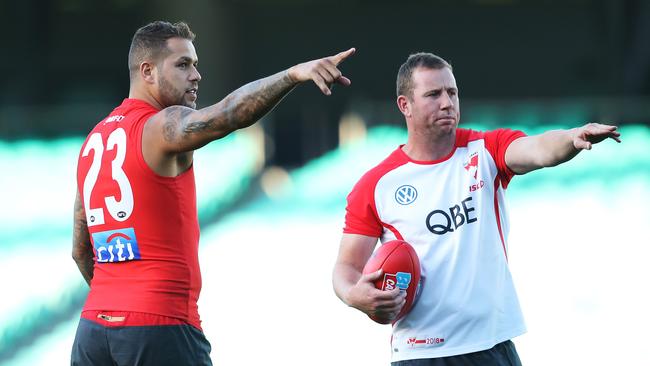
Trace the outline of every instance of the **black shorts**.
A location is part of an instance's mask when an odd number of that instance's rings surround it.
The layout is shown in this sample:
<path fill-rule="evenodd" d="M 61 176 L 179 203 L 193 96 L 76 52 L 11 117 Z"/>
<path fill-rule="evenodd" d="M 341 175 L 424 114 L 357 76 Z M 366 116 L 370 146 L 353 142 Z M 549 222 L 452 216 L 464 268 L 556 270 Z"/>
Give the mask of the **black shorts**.
<path fill-rule="evenodd" d="M 72 349 L 71 360 L 71 365 L 105 366 L 166 365 L 174 366 L 189 365 L 212 365 L 210 357 L 211 346 L 201 331 L 190 325 L 172 325 L 107 327 L 101 324 L 82 318 L 79 323 Z"/>
<path fill-rule="evenodd" d="M 460 355 L 439 358 L 425 359 L 417 359 L 400 361 L 391 363 L 392 366 L 522 366 L 521 362 L 519 358 L 513 342 L 509 340 L 498 344 L 492 348 L 487 350 Z"/>

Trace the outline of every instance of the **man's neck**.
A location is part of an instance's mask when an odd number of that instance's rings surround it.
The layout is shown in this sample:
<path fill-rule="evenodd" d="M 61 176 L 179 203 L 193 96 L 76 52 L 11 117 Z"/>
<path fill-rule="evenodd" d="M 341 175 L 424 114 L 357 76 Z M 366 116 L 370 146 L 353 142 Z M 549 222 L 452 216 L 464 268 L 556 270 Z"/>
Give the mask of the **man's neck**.
<path fill-rule="evenodd" d="M 409 133 L 407 142 L 402 148 L 403 152 L 410 158 L 417 161 L 432 161 L 441 159 L 449 155 L 454 150 L 456 135 L 456 130 L 450 133 L 441 135 Z"/>
<path fill-rule="evenodd" d="M 149 93 L 148 93 L 146 89 L 139 87 L 135 85 L 131 85 L 129 92 L 128 98 L 141 100 L 146 102 L 151 105 L 160 110 L 164 109 L 164 106 L 160 103 Z"/>

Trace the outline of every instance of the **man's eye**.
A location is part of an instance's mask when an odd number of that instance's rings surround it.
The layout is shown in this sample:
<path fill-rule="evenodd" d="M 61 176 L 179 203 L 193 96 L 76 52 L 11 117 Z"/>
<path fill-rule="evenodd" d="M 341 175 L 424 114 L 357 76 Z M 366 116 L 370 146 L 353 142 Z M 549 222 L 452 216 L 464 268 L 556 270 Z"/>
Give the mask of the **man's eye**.
<path fill-rule="evenodd" d="M 182 63 L 178 65 L 179 68 L 183 68 L 183 69 L 187 67 L 187 63 Z"/>

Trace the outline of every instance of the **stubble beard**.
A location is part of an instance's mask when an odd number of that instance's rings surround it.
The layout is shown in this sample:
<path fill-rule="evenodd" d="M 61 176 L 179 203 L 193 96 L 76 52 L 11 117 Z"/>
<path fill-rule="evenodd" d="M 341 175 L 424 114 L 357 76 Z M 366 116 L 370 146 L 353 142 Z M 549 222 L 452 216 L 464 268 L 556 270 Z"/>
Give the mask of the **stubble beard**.
<path fill-rule="evenodd" d="M 180 91 L 170 82 L 162 75 L 159 80 L 159 91 L 163 102 L 166 108 L 168 106 L 179 105 L 191 108 L 196 110 L 196 103 L 194 102 L 186 101 L 185 97 L 185 93 Z"/>

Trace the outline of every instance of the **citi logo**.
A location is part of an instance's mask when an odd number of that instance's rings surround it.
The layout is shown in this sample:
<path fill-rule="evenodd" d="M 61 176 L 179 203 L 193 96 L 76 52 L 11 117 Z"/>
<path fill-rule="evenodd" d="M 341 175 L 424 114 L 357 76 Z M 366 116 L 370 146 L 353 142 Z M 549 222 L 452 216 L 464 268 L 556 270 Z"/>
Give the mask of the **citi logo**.
<path fill-rule="evenodd" d="M 399 204 L 404 205 L 408 205 L 412 203 L 416 200 L 418 194 L 416 189 L 412 186 L 408 185 L 403 185 L 398 188 L 395 193 L 395 199 Z"/>
<path fill-rule="evenodd" d="M 470 156 L 467 162 L 463 164 L 464 169 L 474 177 L 474 179 L 477 179 L 478 167 L 479 160 L 478 158 L 478 154 L 479 153 L 475 152 L 470 155 Z"/>
<path fill-rule="evenodd" d="M 95 250 L 98 263 L 105 263 L 122 262 L 136 260 L 140 260 L 141 258 L 137 240 L 133 228 L 125 228 L 121 229 L 92 233 L 93 243 Z"/>

